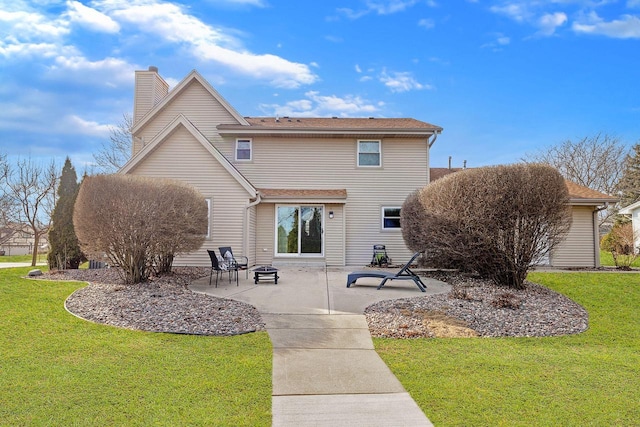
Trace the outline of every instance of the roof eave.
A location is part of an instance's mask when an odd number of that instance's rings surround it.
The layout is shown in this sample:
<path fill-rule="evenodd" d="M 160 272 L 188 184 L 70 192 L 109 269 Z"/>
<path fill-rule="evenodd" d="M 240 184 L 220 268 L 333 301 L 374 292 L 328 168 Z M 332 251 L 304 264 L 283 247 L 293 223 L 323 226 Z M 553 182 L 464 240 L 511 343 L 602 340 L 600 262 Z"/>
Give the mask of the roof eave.
<path fill-rule="evenodd" d="M 289 128 L 285 129 L 271 128 L 262 128 L 258 129 L 251 127 L 230 127 L 218 126 L 218 133 L 221 135 L 288 135 L 296 134 L 317 135 L 328 135 L 332 136 L 339 135 L 356 135 L 371 134 L 389 136 L 397 135 L 412 136 L 421 136 L 426 137 L 443 132 L 441 128 L 427 129 L 374 129 L 370 128 L 356 129 L 347 129 L 305 128 Z"/>
<path fill-rule="evenodd" d="M 570 198 L 568 203 L 572 205 L 591 206 L 607 204 L 613 204 L 618 202 L 618 199 L 610 198 L 611 199 L 606 199 L 578 198 Z"/>

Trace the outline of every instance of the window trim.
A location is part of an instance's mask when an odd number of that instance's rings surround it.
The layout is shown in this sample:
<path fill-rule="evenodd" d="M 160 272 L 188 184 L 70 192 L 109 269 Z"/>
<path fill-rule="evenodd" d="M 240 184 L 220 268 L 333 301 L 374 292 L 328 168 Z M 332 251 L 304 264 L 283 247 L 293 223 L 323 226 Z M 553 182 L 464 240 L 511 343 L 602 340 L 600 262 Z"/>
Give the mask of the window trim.
<path fill-rule="evenodd" d="M 211 198 L 205 198 L 205 201 L 207 205 L 207 211 L 208 209 L 207 216 L 207 233 L 205 237 L 206 239 L 210 239 L 211 235 L 211 222 L 212 217 L 211 202 L 212 202 Z"/>
<path fill-rule="evenodd" d="M 382 168 L 382 139 L 358 139 L 357 142 L 357 166 L 364 168 Z M 378 165 L 360 165 L 360 154 L 365 154 L 360 152 L 360 147 L 362 142 L 374 142 L 378 143 Z M 372 153 L 367 153 L 370 154 Z"/>
<path fill-rule="evenodd" d="M 280 204 L 275 204 L 274 209 L 275 209 L 274 238 L 274 249 L 273 254 L 275 258 L 281 257 L 312 258 L 323 258 L 325 255 L 325 238 L 326 208 L 325 204 L 301 203 L 284 203 Z M 318 207 L 322 209 L 321 224 L 321 253 L 302 253 L 301 242 L 302 237 L 300 231 L 301 226 L 300 217 L 298 217 L 298 253 L 282 253 L 278 252 L 278 207 L 288 207 L 297 208 L 299 213 L 303 207 Z"/>
<path fill-rule="evenodd" d="M 253 154 L 252 143 L 252 138 L 237 138 L 236 141 L 234 153 L 234 159 L 235 161 L 246 162 L 252 161 Z M 248 159 L 242 158 L 238 158 L 239 146 L 240 141 L 241 142 L 247 142 L 249 143 L 249 147 L 248 149 L 249 153 L 249 157 Z M 242 149 L 245 150 L 247 149 Z"/>
<path fill-rule="evenodd" d="M 391 206 L 382 206 L 380 211 L 381 215 L 381 230 L 386 231 L 396 231 L 401 230 L 400 220 L 401 216 L 401 206 Z M 385 216 L 385 209 L 397 209 L 400 211 L 400 215 L 396 217 L 397 216 Z M 388 227 L 384 224 L 386 219 L 397 219 L 399 226 L 397 227 Z"/>

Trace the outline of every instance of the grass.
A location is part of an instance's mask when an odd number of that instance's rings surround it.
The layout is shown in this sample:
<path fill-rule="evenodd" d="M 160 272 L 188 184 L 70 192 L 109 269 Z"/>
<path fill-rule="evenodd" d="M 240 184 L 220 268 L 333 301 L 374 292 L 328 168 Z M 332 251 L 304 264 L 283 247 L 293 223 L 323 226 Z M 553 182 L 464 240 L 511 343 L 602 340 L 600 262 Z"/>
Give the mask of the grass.
<path fill-rule="evenodd" d="M 600 253 L 600 261 L 602 266 L 615 266 L 615 262 L 614 262 L 612 254 L 609 252 L 601 250 Z M 640 257 L 638 257 L 631 265 L 631 267 L 636 268 L 640 268 Z"/>
<path fill-rule="evenodd" d="M 640 415 L 640 318 L 640 275 L 619 273 L 531 273 L 529 279 L 563 293 L 584 306 L 590 314 L 590 328 L 584 333 L 572 336 L 541 338 L 483 338 L 412 340 L 374 339 L 376 350 L 436 426 L 516 426 L 637 425 Z"/>
<path fill-rule="evenodd" d="M 72 426 L 101 425 L 121 426 L 174 425 L 248 425 L 271 425 L 271 369 L 272 351 L 268 335 L 264 332 L 232 337 L 211 337 L 139 332 L 94 324 L 76 318 L 65 311 L 63 305 L 65 298 L 84 284 L 76 282 L 39 281 L 23 279 L 30 268 L 0 269 L 0 397 L 0 425 L 65 425 Z"/>
<path fill-rule="evenodd" d="M 32 256 L 33 255 L 30 254 L 26 255 L 8 255 L 0 256 L 0 263 L 3 262 L 31 262 L 32 260 Z M 38 255 L 38 261 L 42 260 L 46 261 L 46 255 Z"/>

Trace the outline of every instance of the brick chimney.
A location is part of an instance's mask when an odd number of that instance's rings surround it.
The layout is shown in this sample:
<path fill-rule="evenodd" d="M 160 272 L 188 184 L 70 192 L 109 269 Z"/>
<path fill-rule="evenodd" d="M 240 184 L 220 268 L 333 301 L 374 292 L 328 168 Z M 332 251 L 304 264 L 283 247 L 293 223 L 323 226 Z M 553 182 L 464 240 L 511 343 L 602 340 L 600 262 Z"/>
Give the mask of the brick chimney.
<path fill-rule="evenodd" d="M 134 107 L 134 113 L 133 120 L 135 125 L 158 103 L 168 94 L 169 86 L 163 78 L 158 73 L 158 68 L 154 66 L 150 66 L 147 70 L 135 71 Z"/>

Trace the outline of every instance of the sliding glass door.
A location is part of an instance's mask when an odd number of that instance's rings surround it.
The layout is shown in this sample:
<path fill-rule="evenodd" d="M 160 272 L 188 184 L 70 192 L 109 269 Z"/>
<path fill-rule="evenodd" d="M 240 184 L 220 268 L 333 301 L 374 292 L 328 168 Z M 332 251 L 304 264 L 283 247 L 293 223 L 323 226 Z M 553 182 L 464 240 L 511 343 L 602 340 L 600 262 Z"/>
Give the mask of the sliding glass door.
<path fill-rule="evenodd" d="M 296 255 L 322 255 L 323 251 L 323 206 L 310 206 L 288 205 L 287 206 L 276 206 L 276 246 L 278 255 L 283 255 L 287 254 Z"/>

